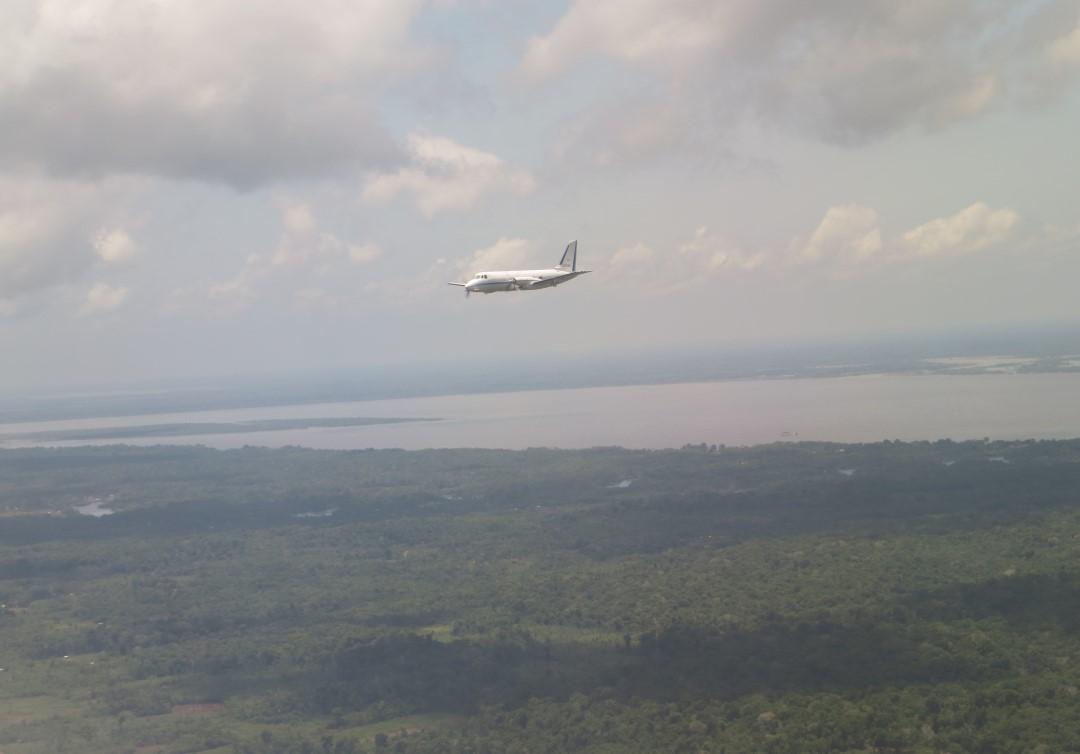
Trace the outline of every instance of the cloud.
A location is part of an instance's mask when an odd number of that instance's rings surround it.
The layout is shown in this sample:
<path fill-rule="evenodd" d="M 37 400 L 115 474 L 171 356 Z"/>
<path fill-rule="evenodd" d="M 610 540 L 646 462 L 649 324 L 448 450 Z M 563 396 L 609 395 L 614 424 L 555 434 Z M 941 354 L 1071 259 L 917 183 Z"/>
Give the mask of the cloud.
<path fill-rule="evenodd" d="M 1020 215 L 1009 208 L 993 209 L 980 201 L 951 215 L 936 218 L 892 237 L 884 232 L 878 211 L 856 203 L 831 206 L 811 233 L 791 240 L 784 254 L 761 249 L 748 249 L 701 225 L 687 241 L 665 249 L 638 242 L 614 250 L 604 267 L 601 281 L 649 295 L 666 296 L 735 276 L 762 275 L 777 276 L 804 275 L 807 269 L 816 268 L 828 274 L 846 277 L 891 265 L 1010 248 L 1010 243 L 1019 240 Z M 1076 241 L 1077 228 L 1049 228 L 1025 239 L 1039 241 L 1042 247 L 1065 248 Z"/>
<path fill-rule="evenodd" d="M 689 240 L 668 250 L 658 249 L 639 242 L 618 248 L 607 261 L 603 279 L 620 286 L 665 295 L 700 285 L 708 285 L 726 276 L 755 274 L 786 275 L 813 265 L 831 273 L 846 276 L 888 264 L 977 252 L 1004 247 L 1016 238 L 1021 217 L 1012 209 L 992 209 L 980 201 L 954 214 L 935 219 L 891 238 L 883 231 L 879 213 L 872 208 L 852 203 L 829 208 L 816 228 L 809 234 L 792 240 L 785 254 L 771 253 L 765 249 L 749 250 L 701 226 Z M 1077 236 L 1072 228 L 1053 232 L 1047 231 L 1039 238 L 1062 246 Z"/>
<path fill-rule="evenodd" d="M 518 238 L 501 238 L 490 246 L 476 250 L 470 257 L 458 261 L 457 266 L 460 275 L 468 276 L 478 271 L 493 270 L 522 269 L 527 265 L 533 245 L 530 241 Z"/>
<path fill-rule="evenodd" d="M 297 312 L 309 315 L 322 316 L 336 316 L 345 313 L 341 298 L 322 288 L 302 288 L 295 291 L 292 298 L 293 307 Z"/>
<path fill-rule="evenodd" d="M 1080 66 L 1080 21 L 1077 26 L 1066 35 L 1053 40 L 1047 47 L 1046 56 L 1052 63 L 1068 66 Z"/>
<path fill-rule="evenodd" d="M 608 268 L 613 276 L 618 277 L 636 276 L 645 270 L 651 270 L 656 266 L 657 255 L 651 248 L 640 242 L 632 245 L 617 249 L 608 261 Z"/>
<path fill-rule="evenodd" d="M 348 254 L 350 261 L 355 264 L 364 265 L 373 262 L 382 256 L 383 252 L 379 246 L 371 243 L 357 245 L 352 245 L 349 247 Z"/>
<path fill-rule="evenodd" d="M 310 232 L 315 229 L 315 220 L 309 205 L 302 203 L 287 206 L 283 212 L 283 224 L 288 233 L 293 234 L 304 234 Z"/>
<path fill-rule="evenodd" d="M 1018 213 L 1009 208 L 993 210 L 982 202 L 978 202 L 950 216 L 935 219 L 908 231 L 902 235 L 899 246 L 904 253 L 919 257 L 971 253 L 1002 244 L 1013 237 L 1020 221 Z"/>
<path fill-rule="evenodd" d="M 328 268 L 345 260 L 358 264 L 368 264 L 382 256 L 382 251 L 376 244 L 350 244 L 332 233 L 320 229 L 310 206 L 305 203 L 293 203 L 282 208 L 282 223 L 284 231 L 277 246 L 267 259 L 257 255 L 248 261 L 252 266 L 281 267 L 308 267 L 319 272 L 325 272 Z"/>
<path fill-rule="evenodd" d="M 14 299 L 79 278 L 101 261 L 92 244 L 94 219 L 101 211 L 102 195 L 83 184 L 24 177 L 0 177 L 0 299 Z"/>
<path fill-rule="evenodd" d="M 574 0 L 549 32 L 530 39 L 519 68 L 525 78 L 539 83 L 564 75 L 590 58 L 607 57 L 639 72 L 639 82 L 663 81 L 653 98 L 659 112 L 676 114 L 676 131 L 694 126 L 704 131 L 748 113 L 832 143 L 860 144 L 913 125 L 936 129 L 989 111 L 1010 95 L 1009 87 L 1025 87 L 1020 73 L 1042 54 L 1019 43 L 1025 11 L 1039 10 L 1039 0 L 1026 0 L 1010 15 L 994 4 L 971 0 L 943 3 L 926 0 L 900 4 L 887 0 L 828 0 L 812 3 L 792 3 L 785 0 L 634 0 Z M 1072 61 L 1080 48 L 1079 32 L 1053 41 L 1048 54 L 1058 60 Z M 609 119 L 613 141 L 622 138 L 615 105 Z"/>
<path fill-rule="evenodd" d="M 715 45 L 721 40 L 730 12 L 723 4 L 677 0 L 639 0 L 629 3 L 618 0 L 575 0 L 550 33 L 530 38 L 521 66 L 526 76 L 535 79 L 543 79 L 561 75 L 586 55 L 599 53 L 629 61 L 663 61 L 666 66 L 678 59 L 687 59 Z M 738 2 L 725 5 L 738 6 Z"/>
<path fill-rule="evenodd" d="M 80 314 L 84 316 L 112 311 L 117 309 L 124 304 L 128 296 L 129 290 L 124 287 L 115 287 L 102 283 L 97 283 L 87 293 Z"/>
<path fill-rule="evenodd" d="M 283 0 L 254 4 L 220 0 L 165 2 L 153 0 L 43 0 L 7 6 L 0 30 L 0 116 L 5 136 L 0 142 L 0 167 L 28 166 L 67 176 L 98 176 L 120 173 L 148 174 L 250 187 L 276 180 L 327 175 L 394 165 L 400 158 L 399 149 L 380 123 L 375 104 L 380 93 L 432 62 L 432 51 L 410 42 L 409 27 L 427 0 Z"/>
<path fill-rule="evenodd" d="M 1049 0 L 1041 10 L 1031 16 L 1026 24 L 1022 49 L 1032 57 L 1032 61 L 1023 71 L 1023 94 L 1026 100 L 1041 105 L 1060 97 L 1080 75 L 1080 8 L 1074 0 Z"/>
<path fill-rule="evenodd" d="M 373 175 L 367 181 L 362 196 L 365 201 L 374 203 L 390 201 L 402 193 L 412 194 L 420 210 L 428 217 L 441 211 L 469 209 L 485 194 L 500 191 L 507 191 L 520 195 L 528 194 L 535 188 L 535 181 L 530 172 L 509 167 L 496 155 L 458 144 L 446 138 L 412 134 L 407 142 L 411 165 L 394 172 Z"/>
<path fill-rule="evenodd" d="M 281 208 L 282 235 L 276 245 L 270 252 L 250 254 L 235 274 L 223 280 L 214 281 L 200 288 L 176 290 L 166 309 L 173 311 L 200 310 L 209 300 L 217 313 L 234 314 L 250 308 L 265 294 L 273 297 L 290 296 L 301 310 L 327 312 L 332 308 L 326 303 L 336 299 L 328 288 L 337 288 L 350 295 L 359 282 L 350 277 L 350 270 L 371 265 L 383 256 L 382 248 L 373 243 L 350 243 L 332 232 L 322 229 L 310 205 L 304 202 L 287 202 Z"/>
<path fill-rule="evenodd" d="M 617 249 L 608 260 L 605 277 L 620 286 L 629 286 L 662 295 L 698 285 L 706 285 L 723 276 L 750 273 L 767 266 L 771 258 L 763 251 L 749 252 L 713 233 L 705 225 L 696 229 L 691 239 L 670 251 L 660 252 L 640 242 Z"/>
<path fill-rule="evenodd" d="M 831 207 L 817 228 L 805 243 L 796 243 L 796 257 L 803 262 L 814 262 L 826 259 L 860 262 L 865 261 L 879 254 L 883 248 L 878 213 L 873 209 L 853 204 Z"/>
<path fill-rule="evenodd" d="M 320 229 L 310 206 L 305 203 L 294 203 L 284 207 L 282 211 L 282 223 L 284 231 L 278 245 L 266 261 L 260 256 L 254 257 L 255 265 L 267 263 L 271 267 L 307 267 L 319 272 L 325 272 L 329 268 L 344 261 L 357 265 L 371 264 L 382 256 L 383 250 L 374 243 L 353 244 L 343 240 L 333 233 Z"/>
<path fill-rule="evenodd" d="M 137 245 L 126 231 L 120 228 L 101 232 L 94 241 L 93 246 L 99 257 L 107 263 L 116 263 L 125 261 L 133 257 L 137 252 Z"/>
<path fill-rule="evenodd" d="M 934 219 L 902 233 L 890 241 L 884 241 L 878 212 L 870 208 L 854 204 L 830 207 L 815 231 L 807 238 L 793 240 L 790 251 L 792 259 L 799 263 L 818 263 L 831 265 L 835 268 L 853 268 L 872 261 L 891 262 L 971 253 L 999 247 L 1016 238 L 1021 216 L 1010 208 L 992 209 L 982 202 L 977 202 L 955 214 Z"/>
<path fill-rule="evenodd" d="M 206 287 L 204 296 L 189 290 L 182 289 L 175 292 L 167 305 L 167 310 L 174 312 L 189 308 L 201 312 L 205 312 L 204 301 L 209 301 L 219 313 L 234 314 L 249 308 L 256 299 L 256 286 L 259 278 L 266 274 L 266 268 L 260 257 L 251 254 L 238 274 L 226 280 L 212 283 Z"/>
<path fill-rule="evenodd" d="M 751 271 L 761 267 L 768 259 L 763 252 L 748 253 L 720 237 L 713 235 L 706 226 L 701 226 L 696 231 L 693 239 L 680 247 L 680 253 L 683 259 L 693 267 L 706 272 L 717 272 L 730 270 Z"/>
<path fill-rule="evenodd" d="M 578 112 L 559 130 L 551 151 L 558 164 L 565 166 L 589 165 L 597 167 L 616 167 L 630 163 L 644 162 L 682 152 L 699 160 L 707 151 L 695 127 L 696 114 L 686 103 L 669 95 L 644 92 L 621 99 L 609 98 L 598 101 Z"/>

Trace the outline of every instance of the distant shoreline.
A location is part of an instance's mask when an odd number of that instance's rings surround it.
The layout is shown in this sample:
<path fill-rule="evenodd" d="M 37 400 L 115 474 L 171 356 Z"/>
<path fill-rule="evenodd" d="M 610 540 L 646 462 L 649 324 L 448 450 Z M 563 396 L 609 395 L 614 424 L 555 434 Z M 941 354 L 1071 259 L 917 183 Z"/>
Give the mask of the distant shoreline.
<path fill-rule="evenodd" d="M 201 422 L 124 426 L 94 427 L 82 429 L 53 430 L 0 435 L 0 445 L 8 442 L 29 441 L 39 443 L 141 439 L 155 437 L 179 437 L 199 435 L 237 434 L 260 432 L 379 425 L 412 422 L 430 422 L 439 420 L 434 418 L 331 417 L 326 418 L 276 419 L 250 420 L 231 422 Z"/>
<path fill-rule="evenodd" d="M 285 404 L 269 407 L 211 410 L 198 413 L 0 425 L 0 443 L 7 448 L 85 444 L 196 445 L 219 448 L 295 446 L 342 450 L 377 448 L 423 449 L 432 448 L 622 447 L 659 449 L 694 444 L 741 446 L 796 440 L 859 442 L 894 440 L 1061 438 L 1080 436 L 1080 373 L 983 372 L 976 374 L 869 374 L 788 379 L 770 378 L 524 391 L 317 404 Z"/>
<path fill-rule="evenodd" d="M 840 359 L 816 362 L 799 360 L 749 364 L 710 360 L 706 363 L 650 364 L 608 369 L 551 367 L 520 375 L 455 375 L 429 380 L 427 372 L 375 378 L 361 373 L 350 379 L 338 378 L 328 385 L 320 377 L 279 384 L 236 383 L 155 391 L 135 390 L 96 395 L 83 394 L 0 399 L 0 425 L 129 417 L 275 407 L 502 394 L 558 390 L 774 380 L 817 379 L 878 375 L 901 376 L 953 376 L 1080 373 L 1080 354 L 1038 356 L 1005 354 L 995 355 Z"/>

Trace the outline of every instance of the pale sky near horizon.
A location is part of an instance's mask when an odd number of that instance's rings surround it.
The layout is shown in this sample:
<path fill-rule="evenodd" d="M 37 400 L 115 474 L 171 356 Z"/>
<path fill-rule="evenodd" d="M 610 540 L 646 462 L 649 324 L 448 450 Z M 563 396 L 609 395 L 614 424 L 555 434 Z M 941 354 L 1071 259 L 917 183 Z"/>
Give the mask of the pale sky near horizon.
<path fill-rule="evenodd" d="M 818 0 L 574 0 L 542 3 L 508 0 L 7 0 L 0 16 L 0 388 L 437 361 L 498 360 L 781 340 L 1079 321 L 1076 282 L 1080 277 L 1080 0 Z M 580 241 L 579 264 L 596 272 L 558 290 L 470 297 L 445 284 L 480 269 L 550 266 L 571 237 Z"/>

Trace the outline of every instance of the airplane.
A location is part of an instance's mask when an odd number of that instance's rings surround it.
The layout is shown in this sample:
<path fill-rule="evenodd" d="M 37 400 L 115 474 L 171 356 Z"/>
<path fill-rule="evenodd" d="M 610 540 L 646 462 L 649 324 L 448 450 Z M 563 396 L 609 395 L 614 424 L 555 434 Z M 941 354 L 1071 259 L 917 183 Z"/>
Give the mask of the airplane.
<path fill-rule="evenodd" d="M 567 246 L 560 262 L 556 267 L 542 270 L 487 271 L 477 272 L 469 282 L 450 282 L 449 285 L 463 287 L 467 298 L 473 291 L 487 294 L 497 292 L 551 288 L 592 271 L 590 270 L 576 270 L 577 241 L 573 240 Z"/>

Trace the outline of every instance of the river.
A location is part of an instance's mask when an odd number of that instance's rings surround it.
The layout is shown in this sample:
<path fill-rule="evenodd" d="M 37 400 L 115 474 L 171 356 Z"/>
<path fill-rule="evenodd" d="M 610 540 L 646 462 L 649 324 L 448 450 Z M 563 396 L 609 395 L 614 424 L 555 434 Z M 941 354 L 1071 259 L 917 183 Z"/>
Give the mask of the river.
<path fill-rule="evenodd" d="M 0 425 L 0 435 L 53 430 L 194 422 L 225 422 L 261 419 L 332 417 L 439 417 L 439 421 L 347 427 L 334 427 L 125 440 L 129 444 L 200 444 L 217 448 L 294 445 L 326 449 L 479 447 L 512 449 L 543 446 L 571 448 L 612 445 L 634 448 L 678 447 L 688 443 L 743 445 L 789 440 L 824 440 L 850 442 L 899 440 L 1057 438 L 1080 437 L 1080 373 L 929 375 L 870 375 L 830 378 L 751 380 L 461 395 L 343 403 L 313 404 Z M 52 446 L 106 442 L 49 442 Z M 8 441 L 6 447 L 32 443 Z"/>

